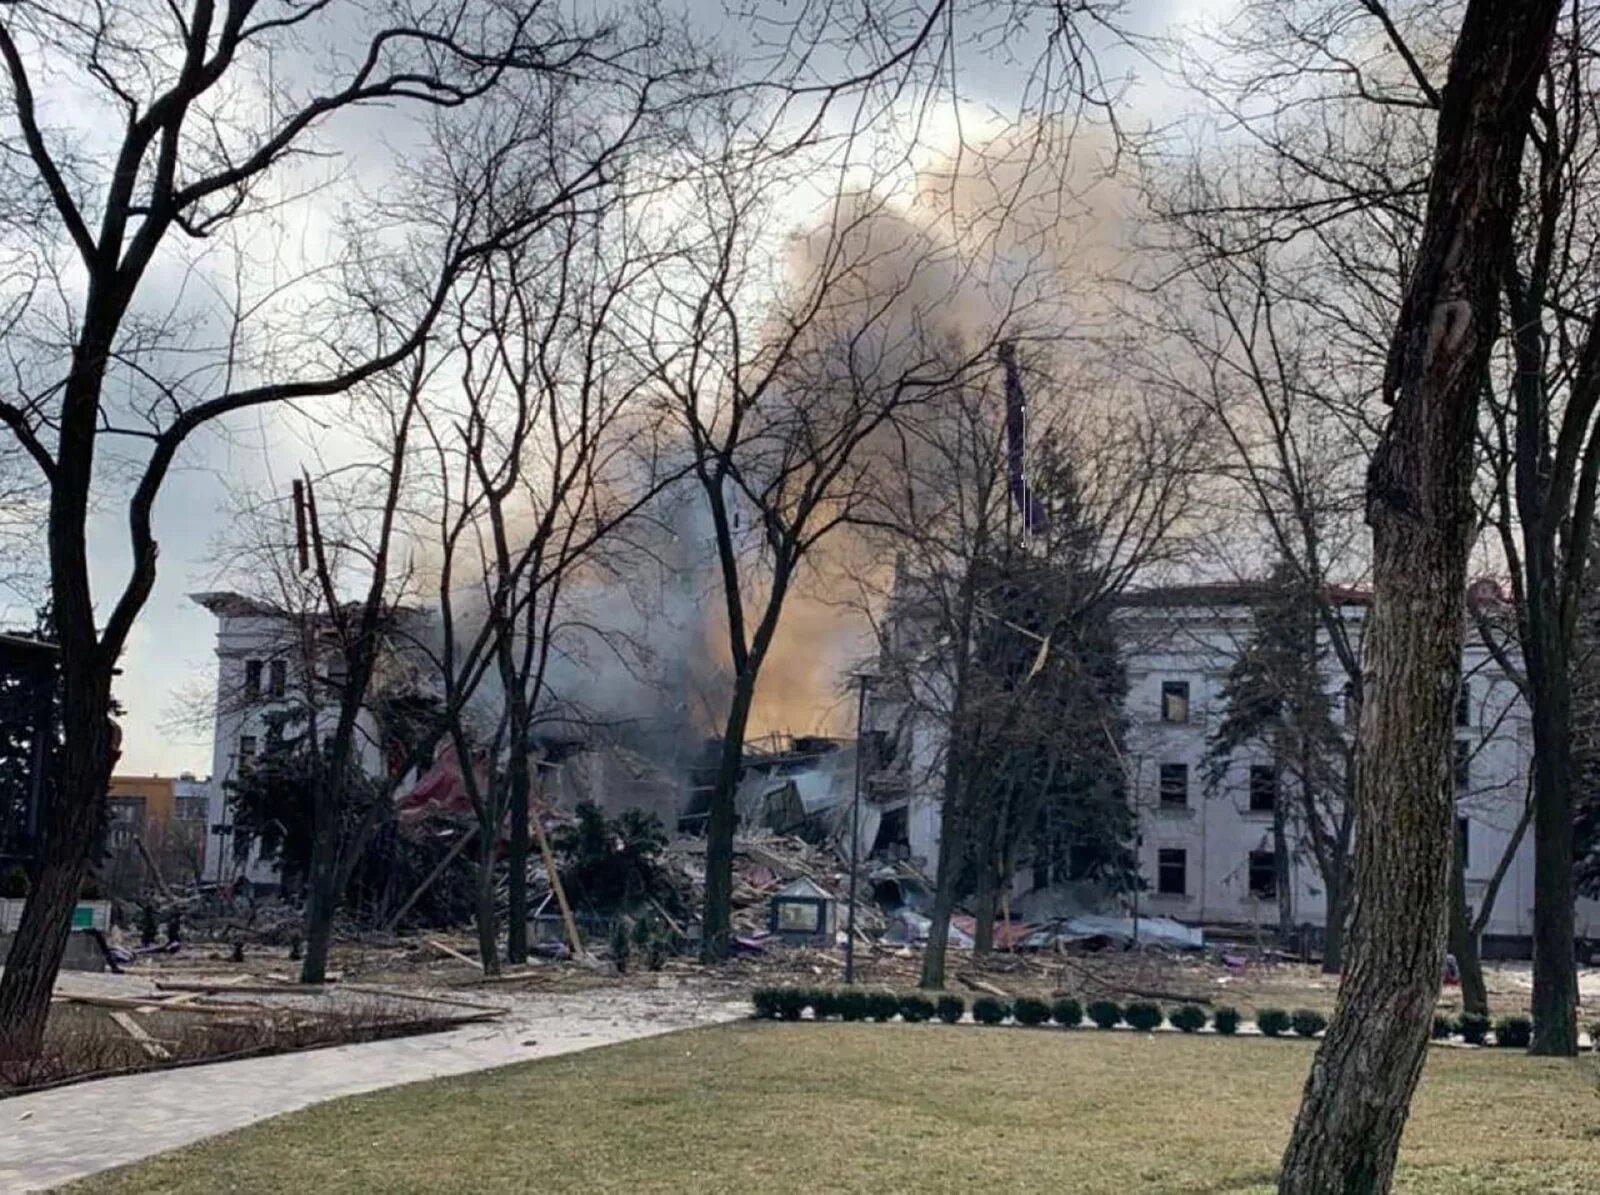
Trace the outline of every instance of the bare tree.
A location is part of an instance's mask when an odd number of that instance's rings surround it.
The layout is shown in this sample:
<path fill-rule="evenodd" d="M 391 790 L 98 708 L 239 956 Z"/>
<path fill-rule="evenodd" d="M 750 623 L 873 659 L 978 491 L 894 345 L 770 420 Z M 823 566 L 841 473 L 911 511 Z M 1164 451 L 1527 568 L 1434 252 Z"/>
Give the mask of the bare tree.
<path fill-rule="evenodd" d="M 1316 1056 L 1278 1182 L 1282 1192 L 1387 1191 L 1407 1113 L 1424 1058 L 1442 962 L 1452 842 L 1449 755 L 1460 682 L 1466 567 L 1475 518 L 1472 461 L 1482 377 L 1495 341 L 1499 291 L 1508 268 L 1527 126 L 1559 3 L 1517 4 L 1472 0 L 1464 12 L 1441 101 L 1426 217 L 1395 333 L 1383 392 L 1394 408 L 1368 475 L 1368 518 L 1373 528 L 1375 600 L 1367 635 L 1368 684 L 1357 748 L 1357 865 L 1348 956 L 1333 1020 Z"/>
<path fill-rule="evenodd" d="M 64 677 L 64 765 L 38 880 L 0 981 L 0 1055 L 37 1052 L 76 894 L 101 818 L 114 734 L 108 715 L 114 667 L 155 580 L 157 547 L 151 512 L 168 472 L 197 430 L 247 408 L 338 393 L 401 362 L 421 344 L 460 271 L 506 234 L 603 180 L 606 155 L 568 162 L 517 204 L 483 205 L 481 186 L 448 198 L 430 216 L 351 236 L 296 274 L 234 298 L 236 320 L 181 333 L 192 312 L 160 309 L 158 280 L 174 269 L 201 272 L 194 250 L 232 240 L 240 255 L 250 235 L 271 237 L 274 220 L 302 205 L 313 188 L 297 170 L 337 115 L 380 105 L 435 111 L 463 109 L 514 76 L 531 88 L 558 89 L 580 72 L 637 94 L 649 92 L 638 43 L 600 26 L 571 26 L 549 4 L 518 8 L 470 2 L 383 9 L 197 0 L 186 9 L 125 4 L 9 4 L 0 23 L 0 52 L 9 85 L 4 183 L 8 205 L 33 206 L 49 218 L 17 235 L 44 280 L 28 313 L 29 359 L 0 417 L 48 486 L 51 589 Z M 95 496 L 127 479 L 129 575 L 98 611 L 89 580 L 85 524 Z M 48 108 L 61 93 L 98 115 L 111 136 L 79 138 L 51 127 Z M 376 270 L 385 234 L 395 230 L 421 277 Z M 500 160 L 491 154 L 479 173 L 492 175 Z"/>
<path fill-rule="evenodd" d="M 1119 757 L 1121 712 L 1114 656 L 1097 624 L 1132 581 L 1157 570 L 1180 549 L 1174 531 L 1185 515 L 1200 437 L 1169 404 L 1154 401 L 1144 408 L 1118 389 L 1117 372 L 1080 358 L 1070 369 L 1065 354 L 1043 341 L 1027 349 L 1035 363 L 1015 381 L 1030 394 L 1033 439 L 1019 496 L 996 369 L 896 414 L 891 447 L 879 450 L 879 480 L 866 539 L 878 557 L 897 560 L 894 575 L 862 575 L 863 607 L 875 615 L 880 651 L 879 722 L 893 720 L 907 733 L 921 725 L 942 747 L 921 760 L 905 744 L 896 756 L 918 772 L 905 778 L 911 791 L 936 785 L 941 793 L 936 888 L 921 983 L 936 988 L 944 981 L 949 926 L 963 872 L 977 879 L 979 946 L 990 943 L 998 887 L 1013 871 L 1047 792 L 1090 758 L 1107 764 L 1098 778 L 1080 777 L 1089 799 L 1103 799 L 1107 833 L 1127 812 L 1131 778 Z M 1102 878 L 1113 889 L 1120 879 L 1109 870 Z"/>
<path fill-rule="evenodd" d="M 1596 247 L 1586 212 L 1592 202 L 1593 123 L 1588 106 L 1596 21 L 1592 4 L 1571 0 L 1564 8 L 1541 78 L 1502 300 L 1510 318 L 1485 379 L 1480 444 L 1487 460 L 1478 487 L 1482 518 L 1512 580 L 1517 613 L 1516 656 L 1535 731 L 1535 1051 L 1570 1055 L 1577 1046 L 1571 838 L 1574 821 L 1570 659 L 1593 519 L 1594 401 L 1594 299 L 1588 275 Z M 1321 2 L 1250 6 L 1215 39 L 1233 70 L 1195 64 L 1188 77 L 1248 133 L 1236 185 L 1211 184 L 1176 211 L 1211 221 L 1207 250 L 1214 257 L 1254 250 L 1284 256 L 1300 278 L 1327 275 L 1314 310 L 1321 339 L 1356 377 L 1372 369 L 1415 260 L 1426 166 L 1456 11 L 1437 5 Z"/>

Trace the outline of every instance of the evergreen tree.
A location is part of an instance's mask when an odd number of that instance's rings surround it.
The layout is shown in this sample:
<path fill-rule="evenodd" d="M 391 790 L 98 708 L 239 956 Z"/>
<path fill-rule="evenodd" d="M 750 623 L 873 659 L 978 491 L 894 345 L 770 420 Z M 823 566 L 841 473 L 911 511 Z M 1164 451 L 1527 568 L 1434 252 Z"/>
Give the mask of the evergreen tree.
<path fill-rule="evenodd" d="M 1318 641 L 1318 612 L 1299 572 L 1287 562 L 1277 564 L 1253 609 L 1250 636 L 1236 657 L 1221 692 L 1223 717 L 1208 743 L 1204 764 L 1204 780 L 1211 795 L 1220 792 L 1240 753 L 1265 754 L 1274 774 L 1272 845 L 1280 934 L 1287 939 L 1293 928 L 1289 862 L 1296 850 L 1307 845 L 1331 895 L 1344 889 L 1348 850 L 1348 806 L 1343 797 L 1348 744 L 1333 718 L 1331 704 L 1323 686 L 1323 651 Z M 1329 938 L 1338 933 L 1336 902 L 1329 899 Z"/>

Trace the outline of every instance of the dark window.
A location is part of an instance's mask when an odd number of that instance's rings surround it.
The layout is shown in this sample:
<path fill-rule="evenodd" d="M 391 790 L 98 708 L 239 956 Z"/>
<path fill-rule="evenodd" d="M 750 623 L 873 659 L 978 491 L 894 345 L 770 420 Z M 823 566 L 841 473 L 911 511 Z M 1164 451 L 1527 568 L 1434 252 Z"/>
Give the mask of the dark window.
<path fill-rule="evenodd" d="M 1250 769 L 1249 800 L 1249 808 L 1251 812 L 1272 812 L 1275 808 L 1277 801 L 1278 778 L 1276 769 L 1270 765 L 1253 765 Z"/>
<path fill-rule="evenodd" d="M 1160 895 L 1185 895 L 1187 891 L 1186 881 L 1187 863 L 1187 853 L 1185 849 L 1177 848 L 1166 848 L 1158 850 L 1158 865 L 1157 890 Z"/>
<path fill-rule="evenodd" d="M 1456 834 L 1457 848 L 1460 853 L 1464 870 L 1470 862 L 1470 819 L 1466 817 L 1457 817 L 1456 822 Z"/>
<path fill-rule="evenodd" d="M 1260 899 L 1275 899 L 1277 895 L 1277 871 L 1274 852 L 1270 850 L 1255 850 L 1250 852 L 1248 882 L 1251 895 Z"/>
<path fill-rule="evenodd" d="M 273 698 L 281 699 L 285 696 L 286 688 L 286 660 L 276 659 L 270 662 L 269 695 Z"/>
<path fill-rule="evenodd" d="M 1470 792 L 1470 761 L 1472 753 L 1471 744 L 1465 740 L 1457 740 L 1455 744 L 1454 771 L 1454 781 L 1458 796 L 1464 796 Z"/>
<path fill-rule="evenodd" d="M 1456 725 L 1463 728 L 1471 726 L 1471 689 L 1470 682 L 1463 681 L 1460 690 L 1456 707 Z"/>
<path fill-rule="evenodd" d="M 255 701 L 260 698 L 263 666 L 263 661 L 256 659 L 245 661 L 244 696 L 246 701 Z"/>
<path fill-rule="evenodd" d="M 248 762 L 254 759 L 257 748 L 257 740 L 255 735 L 241 735 L 239 742 L 239 758 L 241 763 Z"/>
<path fill-rule="evenodd" d="M 208 801 L 206 797 L 191 797 L 175 797 L 175 812 L 178 819 L 189 821 L 203 821 L 208 815 Z"/>
<path fill-rule="evenodd" d="M 1170 807 L 1188 807 L 1188 765 L 1184 763 L 1162 763 L 1159 772 L 1160 805 Z"/>
<path fill-rule="evenodd" d="M 1168 681 L 1162 683 L 1161 696 L 1161 720 L 1166 723 L 1186 723 L 1189 719 L 1189 684 L 1185 681 Z"/>

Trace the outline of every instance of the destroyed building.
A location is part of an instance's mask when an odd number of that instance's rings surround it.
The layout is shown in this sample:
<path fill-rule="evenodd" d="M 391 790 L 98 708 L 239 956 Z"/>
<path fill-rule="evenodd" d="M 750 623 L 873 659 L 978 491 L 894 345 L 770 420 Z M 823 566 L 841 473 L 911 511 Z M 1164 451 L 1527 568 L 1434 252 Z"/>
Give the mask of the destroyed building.
<path fill-rule="evenodd" d="M 1277 802 L 1295 800 L 1294 778 L 1264 751 L 1238 753 L 1214 787 L 1203 780 L 1208 740 L 1222 715 L 1223 685 L 1250 632 L 1252 612 L 1265 595 L 1264 586 L 1232 583 L 1161 588 L 1125 594 L 1114 614 L 1128 679 L 1126 771 L 1139 826 L 1139 866 L 1145 889 L 1134 897 L 1140 913 L 1188 923 L 1236 927 L 1273 927 L 1279 917 L 1273 852 L 1273 812 Z M 1475 635 L 1466 647 L 1456 733 L 1457 828 L 1465 848 L 1467 903 L 1481 902 L 1523 815 L 1533 745 L 1527 712 L 1512 681 Z M 869 734 L 890 744 L 867 783 L 863 835 L 877 854 L 901 852 L 917 863 L 937 858 L 946 731 L 928 704 L 890 690 L 869 705 Z M 1532 841 L 1525 837 L 1512 852 L 1486 931 L 1483 949 L 1491 955 L 1525 956 L 1531 941 L 1534 881 Z M 1326 891 L 1307 844 L 1290 824 L 1289 899 L 1293 924 L 1322 927 L 1326 919 Z M 1052 893 L 1026 864 L 1013 876 L 1012 907 L 1034 917 L 1084 911 L 1094 893 Z M 1579 950 L 1600 949 L 1600 901 L 1578 901 Z M 1363 591 L 1343 590 L 1336 595 L 1338 612 L 1358 637 L 1371 600 Z M 1345 717 L 1343 678 L 1330 659 L 1322 680 L 1337 718 Z M 890 630 L 914 645 L 917 629 L 901 626 Z"/>

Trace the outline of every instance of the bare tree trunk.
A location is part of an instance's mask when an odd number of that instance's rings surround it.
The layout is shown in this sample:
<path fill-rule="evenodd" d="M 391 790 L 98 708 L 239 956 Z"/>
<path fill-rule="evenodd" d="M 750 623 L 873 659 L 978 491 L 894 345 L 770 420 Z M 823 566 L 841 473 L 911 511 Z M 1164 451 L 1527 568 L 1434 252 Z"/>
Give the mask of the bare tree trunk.
<path fill-rule="evenodd" d="M 945 778 L 939 843 L 935 877 L 935 891 L 919 986 L 935 990 L 944 988 L 950 922 L 955 908 L 955 877 L 961 861 L 965 834 L 965 820 L 961 806 L 959 782 L 953 761 L 947 761 Z"/>
<path fill-rule="evenodd" d="M 527 725 L 529 720 L 528 702 L 519 682 L 510 695 L 509 818 L 510 841 L 507 854 L 508 876 L 508 916 L 507 959 L 514 964 L 526 963 L 528 956 L 528 907 L 527 876 L 530 828 L 528 807 L 531 794 Z"/>
<path fill-rule="evenodd" d="M 337 823 L 330 824 L 330 819 L 343 805 L 342 798 L 320 795 L 315 802 L 313 813 L 313 843 L 306 888 L 305 941 L 299 982 L 318 985 L 325 982 L 333 926 L 339 895 L 336 881 L 339 831 Z"/>
<path fill-rule="evenodd" d="M 113 763 L 107 711 L 110 707 L 110 670 L 90 661 L 86 666 L 67 659 L 62 711 L 63 746 L 61 773 L 49 812 L 43 858 L 0 976 L 0 1059 L 37 1057 L 42 1047 L 54 984 L 66 951 L 73 912 L 89 862 L 89 852 L 105 823 L 106 795 Z"/>
<path fill-rule="evenodd" d="M 732 864 L 737 814 L 736 799 L 743 759 L 743 748 L 755 687 L 754 669 L 747 669 L 737 676 L 721 746 L 718 771 L 707 824 L 706 887 L 702 925 L 701 959 L 711 964 L 725 959 L 730 955 Z"/>
<path fill-rule="evenodd" d="M 1507 262 L 1527 125 L 1560 0 L 1469 0 L 1442 95 L 1426 222 L 1392 343 L 1384 393 L 1395 408 L 1368 474 L 1367 518 L 1373 529 L 1375 594 L 1367 636 L 1367 675 L 1356 761 L 1357 838 L 1348 952 L 1333 1020 L 1314 1060 L 1278 1184 L 1282 1195 L 1369 1195 L 1390 1189 L 1401 1135 L 1424 1059 L 1441 972 L 1454 832 L 1450 758 L 1464 635 L 1466 566 L 1475 516 L 1471 489 L 1479 392 L 1495 334 L 1499 288 Z"/>
<path fill-rule="evenodd" d="M 1555 629 L 1547 617 L 1529 608 L 1531 650 L 1526 661 L 1529 686 L 1533 693 L 1535 894 L 1533 936 L 1532 1053 L 1553 1056 L 1574 1056 L 1577 1052 L 1577 971 L 1575 950 L 1574 819 L 1570 674 L 1563 654 L 1549 652 Z M 1530 608 L 1542 600 L 1529 593 Z"/>
<path fill-rule="evenodd" d="M 495 911 L 495 895 L 494 868 L 498 834 L 492 832 L 479 834 L 479 863 L 477 881 L 475 919 L 481 966 L 486 977 L 501 974 Z"/>
<path fill-rule="evenodd" d="M 980 849 L 976 869 L 976 888 L 974 898 L 974 937 L 973 953 L 975 958 L 983 958 L 993 953 L 995 920 L 997 915 L 1000 880 L 998 868 L 989 851 Z"/>
<path fill-rule="evenodd" d="M 1324 974 L 1338 974 L 1341 970 L 1347 908 L 1345 897 L 1347 864 L 1342 861 L 1338 864 L 1330 867 L 1324 877 L 1326 908 L 1326 920 L 1324 937 L 1322 970 Z"/>
<path fill-rule="evenodd" d="M 1286 824 L 1286 803 L 1281 797 L 1274 802 L 1273 819 L 1273 841 L 1275 892 L 1277 908 L 1277 930 L 1280 947 L 1287 948 L 1293 943 L 1295 937 L 1289 851 Z"/>
<path fill-rule="evenodd" d="M 1467 909 L 1465 875 L 1465 860 L 1459 835 L 1457 835 L 1452 867 L 1448 939 L 1450 953 L 1455 957 L 1459 969 L 1463 1011 L 1487 1016 L 1489 1012 L 1488 1000 L 1477 936 L 1470 922 Z"/>

